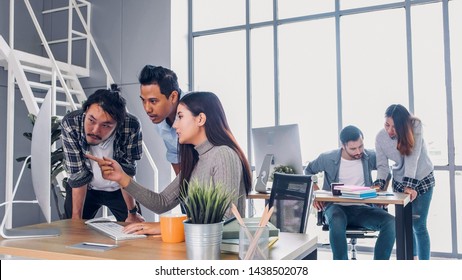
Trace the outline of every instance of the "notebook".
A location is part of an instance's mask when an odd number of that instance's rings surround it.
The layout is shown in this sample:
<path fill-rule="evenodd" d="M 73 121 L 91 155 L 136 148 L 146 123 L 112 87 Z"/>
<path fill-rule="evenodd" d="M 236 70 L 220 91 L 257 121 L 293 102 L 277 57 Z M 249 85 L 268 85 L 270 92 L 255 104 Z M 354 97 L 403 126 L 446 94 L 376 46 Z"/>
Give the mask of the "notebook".
<path fill-rule="evenodd" d="M 223 226 L 223 234 L 222 238 L 225 239 L 239 239 L 239 230 L 240 226 L 237 220 L 233 220 L 233 221 Z M 269 237 L 278 236 L 279 234 L 279 229 L 276 228 L 273 224 L 269 223 L 267 225 L 269 229 Z M 247 225 L 247 223 L 251 223 L 258 224 L 261 218 L 262 217 L 254 217 L 252 218 L 244 218 L 244 221 Z"/>

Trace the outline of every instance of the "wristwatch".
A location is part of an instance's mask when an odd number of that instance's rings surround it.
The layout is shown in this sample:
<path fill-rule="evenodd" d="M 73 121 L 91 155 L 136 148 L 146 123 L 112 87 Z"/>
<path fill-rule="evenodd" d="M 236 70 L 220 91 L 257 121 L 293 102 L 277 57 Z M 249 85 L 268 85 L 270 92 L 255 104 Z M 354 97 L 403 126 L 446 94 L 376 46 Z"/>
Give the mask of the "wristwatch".
<path fill-rule="evenodd" d="M 313 184 L 317 184 L 318 183 L 318 179 L 317 175 L 312 175 L 311 178 L 311 180 Z"/>
<path fill-rule="evenodd" d="M 128 211 L 130 214 L 136 214 L 138 212 L 138 208 L 135 204 L 134 208 Z"/>

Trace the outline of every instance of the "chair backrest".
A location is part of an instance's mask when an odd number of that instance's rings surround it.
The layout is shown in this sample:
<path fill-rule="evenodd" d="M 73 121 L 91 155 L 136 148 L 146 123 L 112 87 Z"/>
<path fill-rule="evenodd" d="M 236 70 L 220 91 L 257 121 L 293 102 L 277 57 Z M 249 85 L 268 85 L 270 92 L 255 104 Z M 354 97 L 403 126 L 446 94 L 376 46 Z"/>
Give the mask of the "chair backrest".
<path fill-rule="evenodd" d="M 270 198 L 268 203 L 270 208 L 274 206 L 274 211 L 270 221 L 273 224 L 283 232 L 305 233 L 308 219 L 312 196 L 311 175 L 300 175 L 276 173 L 275 172 Z"/>

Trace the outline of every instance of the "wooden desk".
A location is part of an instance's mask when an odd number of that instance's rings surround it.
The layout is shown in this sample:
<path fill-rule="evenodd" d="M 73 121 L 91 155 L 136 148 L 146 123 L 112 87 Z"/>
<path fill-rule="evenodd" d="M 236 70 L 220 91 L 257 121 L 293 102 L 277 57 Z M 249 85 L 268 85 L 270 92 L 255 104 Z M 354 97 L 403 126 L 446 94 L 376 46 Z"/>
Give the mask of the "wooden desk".
<path fill-rule="evenodd" d="M 247 202 L 248 200 L 247 207 L 247 217 L 252 217 L 254 213 L 253 203 L 251 203 L 251 200 L 258 199 L 263 199 L 265 200 L 265 204 L 267 203 L 270 197 L 270 193 L 260 193 L 253 190 L 247 195 Z"/>
<path fill-rule="evenodd" d="M 36 259 L 64 259 L 68 260 L 81 259 L 102 259 L 143 260 L 187 260 L 185 243 L 166 243 L 162 242 L 160 236 L 149 236 L 145 239 L 141 239 L 122 241 L 117 242 L 86 226 L 83 221 L 69 220 L 62 220 L 46 224 L 35 225 L 30 227 L 39 228 L 55 227 L 61 229 L 61 235 L 57 237 L 24 239 L 0 239 L 0 254 L 10 255 Z M 313 237 L 304 234 L 284 233 L 280 233 L 280 238 L 273 246 L 270 251 L 270 259 L 300 259 L 316 251 L 317 241 L 317 237 Z M 82 242 L 93 242 L 111 244 L 118 244 L 119 247 L 103 252 L 85 250 L 68 248 L 68 246 Z M 230 253 L 222 253 L 221 258 L 227 260 L 237 260 L 239 255 Z"/>
<path fill-rule="evenodd" d="M 332 194 L 324 192 L 315 192 L 315 200 L 322 202 L 337 202 L 360 203 L 383 204 L 391 204 L 395 205 L 395 214 L 396 236 L 396 251 L 397 259 L 404 259 L 413 260 L 413 244 L 412 221 L 412 203 L 410 203 L 410 198 L 408 194 L 400 193 L 396 193 L 392 196 L 379 196 L 375 198 L 361 200 L 344 198 L 339 196 L 333 196 Z"/>
<path fill-rule="evenodd" d="M 270 196 L 270 193 L 260 193 L 255 191 L 252 191 L 247 195 L 247 199 L 262 199 L 269 200 Z"/>

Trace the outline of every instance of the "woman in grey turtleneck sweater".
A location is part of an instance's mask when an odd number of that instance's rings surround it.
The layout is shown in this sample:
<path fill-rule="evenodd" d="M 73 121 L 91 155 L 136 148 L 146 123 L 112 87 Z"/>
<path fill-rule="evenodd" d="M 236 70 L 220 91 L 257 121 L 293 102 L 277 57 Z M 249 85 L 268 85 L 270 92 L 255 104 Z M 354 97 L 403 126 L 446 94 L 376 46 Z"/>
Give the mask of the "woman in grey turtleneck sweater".
<path fill-rule="evenodd" d="M 211 179 L 214 184 L 220 182 L 231 191 L 239 195 L 235 202 L 240 213 L 245 214 L 245 198 L 251 188 L 251 173 L 249 163 L 230 130 L 227 121 L 222 105 L 217 96 L 210 92 L 193 92 L 182 98 L 178 106 L 176 119 L 173 125 L 177 132 L 179 144 L 180 172 L 176 178 L 161 192 L 157 193 L 147 189 L 136 182 L 124 172 L 116 161 L 107 158 L 101 159 L 90 156 L 90 158 L 98 161 L 105 179 L 118 182 L 121 187 L 147 208 L 159 214 L 172 209 L 180 203 L 181 182 L 189 182 L 197 179 L 200 182 L 208 184 Z M 135 223 L 129 225 L 125 228 L 125 232 L 141 234 L 160 234 L 160 228 L 159 223 Z"/>
<path fill-rule="evenodd" d="M 393 172 L 393 190 L 396 192 L 403 192 L 409 194 L 412 202 L 413 217 L 414 249 L 414 257 L 421 259 L 429 259 L 430 255 L 430 239 L 427 228 L 427 218 L 434 187 L 435 181 L 433 174 L 433 165 L 429 157 L 423 136 L 422 129 L 422 124 L 420 120 L 410 114 L 406 108 L 399 104 L 395 104 L 388 107 L 385 114 L 385 127 L 380 131 L 376 137 L 377 179 L 375 185 L 379 185 L 384 188 L 386 179 L 390 171 L 388 161 L 391 160 L 395 163 L 392 168 Z"/>

